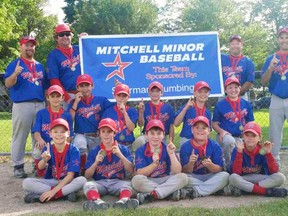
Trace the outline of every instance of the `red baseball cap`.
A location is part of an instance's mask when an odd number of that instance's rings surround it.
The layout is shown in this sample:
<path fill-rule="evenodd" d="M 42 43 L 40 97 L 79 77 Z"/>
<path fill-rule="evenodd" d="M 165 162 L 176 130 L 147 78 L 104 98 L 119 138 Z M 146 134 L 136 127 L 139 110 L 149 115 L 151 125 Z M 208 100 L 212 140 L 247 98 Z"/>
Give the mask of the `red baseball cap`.
<path fill-rule="evenodd" d="M 59 119 L 56 119 L 52 122 L 50 126 L 50 130 L 51 130 L 55 127 L 60 125 L 64 127 L 66 127 L 64 128 L 68 130 L 66 131 L 69 131 L 69 127 L 68 123 L 65 119 L 61 118 L 57 118 Z"/>
<path fill-rule="evenodd" d="M 283 33 L 287 33 L 288 35 L 288 26 L 283 27 L 279 28 L 278 32 L 277 33 L 278 37 Z"/>
<path fill-rule="evenodd" d="M 53 85 L 49 87 L 47 91 L 48 96 L 49 95 L 54 92 L 58 92 L 60 95 L 64 95 L 63 89 L 59 86 L 57 85 Z"/>
<path fill-rule="evenodd" d="M 91 76 L 87 74 L 81 74 L 83 75 L 79 75 L 77 78 L 76 84 L 77 86 L 81 84 L 82 83 L 87 83 L 93 85 L 93 81 Z"/>
<path fill-rule="evenodd" d="M 165 131 L 163 123 L 159 120 L 157 119 L 153 119 L 149 121 L 146 127 L 146 132 L 148 132 L 152 127 L 156 127 L 160 128 L 163 132 Z"/>
<path fill-rule="evenodd" d="M 210 128 L 210 124 L 208 118 L 204 116 L 196 116 L 198 117 L 194 118 L 193 123 L 193 127 L 196 123 L 201 122 L 202 122 L 206 124 L 208 128 L 209 126 Z"/>
<path fill-rule="evenodd" d="M 256 135 L 260 136 L 262 134 L 262 130 L 260 126 L 260 125 L 255 122 L 249 122 L 244 126 L 243 133 L 249 132 L 249 131 L 255 134 Z"/>
<path fill-rule="evenodd" d="M 163 86 L 160 82 L 156 81 L 155 81 L 151 83 L 148 88 L 148 92 L 149 90 L 150 92 L 153 87 L 157 87 L 159 89 L 163 92 Z"/>
<path fill-rule="evenodd" d="M 27 44 L 25 43 L 31 42 L 35 45 L 37 45 L 37 41 L 35 40 L 36 39 L 30 36 L 23 36 L 20 40 L 20 45 Z"/>
<path fill-rule="evenodd" d="M 211 89 L 209 85 L 207 85 L 209 84 L 204 81 L 199 81 L 195 84 L 194 88 L 194 92 L 197 91 L 198 91 L 203 88 L 208 88 L 210 92 Z"/>
<path fill-rule="evenodd" d="M 129 86 L 128 86 L 124 84 L 119 84 L 115 87 L 114 94 L 115 95 L 119 95 L 117 94 L 123 93 L 129 96 L 130 96 L 130 91 Z"/>
<path fill-rule="evenodd" d="M 225 87 L 226 87 L 232 83 L 235 83 L 239 85 L 240 87 L 240 83 L 239 80 L 235 77 L 229 77 L 225 82 Z"/>
<path fill-rule="evenodd" d="M 243 42 L 241 36 L 239 35 L 231 35 L 229 38 L 229 43 L 236 39 L 237 40 L 241 42 Z"/>
<path fill-rule="evenodd" d="M 111 130 L 115 132 L 117 131 L 117 127 L 115 121 L 110 118 L 105 118 L 101 120 L 99 124 L 98 129 L 105 127 L 107 127 L 111 129 Z"/>
<path fill-rule="evenodd" d="M 71 32 L 71 30 L 69 26 L 70 25 L 64 24 L 58 24 L 55 29 L 54 32 L 56 34 L 62 32 Z"/>

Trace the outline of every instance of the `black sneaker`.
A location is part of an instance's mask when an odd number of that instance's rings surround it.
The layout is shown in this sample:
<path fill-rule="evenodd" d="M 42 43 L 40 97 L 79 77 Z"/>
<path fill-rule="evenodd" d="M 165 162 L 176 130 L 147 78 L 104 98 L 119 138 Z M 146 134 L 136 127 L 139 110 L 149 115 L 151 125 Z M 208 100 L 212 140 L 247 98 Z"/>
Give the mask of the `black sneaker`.
<path fill-rule="evenodd" d="M 40 195 L 38 194 L 32 193 L 30 193 L 24 196 L 24 202 L 27 203 L 31 203 L 40 202 L 39 197 L 40 199 Z"/>
<path fill-rule="evenodd" d="M 68 201 L 72 202 L 76 202 L 77 200 L 77 194 L 74 192 L 71 193 L 66 196 L 66 197 Z"/>
<path fill-rule="evenodd" d="M 101 199 L 96 199 L 98 200 L 90 201 L 89 200 L 84 202 L 83 205 L 82 204 L 84 210 L 89 211 L 105 210 L 109 208 L 110 206 L 110 204 L 106 202 Z"/>
<path fill-rule="evenodd" d="M 201 196 L 196 189 L 192 187 L 192 188 L 187 189 L 188 193 L 187 192 L 186 197 L 190 198 L 188 199 L 193 199 L 198 197 L 202 197 Z"/>
<path fill-rule="evenodd" d="M 14 177 L 19 178 L 26 178 L 27 176 L 27 174 L 25 172 L 23 167 L 19 167 L 21 168 L 14 168 Z"/>
<path fill-rule="evenodd" d="M 146 202 L 146 201 L 151 203 L 152 202 L 157 199 L 155 197 L 153 194 L 149 193 L 138 193 L 136 197 L 136 198 L 139 202 L 139 205 L 145 204 L 143 203 Z"/>
<path fill-rule="evenodd" d="M 117 201 L 113 204 L 113 208 L 119 208 L 130 209 L 134 209 L 138 207 L 139 205 L 139 201 L 137 199 L 133 199 L 123 198 L 125 199 L 121 199 Z"/>
<path fill-rule="evenodd" d="M 271 197 L 286 197 L 287 195 L 287 189 L 285 188 L 270 188 L 266 189 L 266 196 Z"/>

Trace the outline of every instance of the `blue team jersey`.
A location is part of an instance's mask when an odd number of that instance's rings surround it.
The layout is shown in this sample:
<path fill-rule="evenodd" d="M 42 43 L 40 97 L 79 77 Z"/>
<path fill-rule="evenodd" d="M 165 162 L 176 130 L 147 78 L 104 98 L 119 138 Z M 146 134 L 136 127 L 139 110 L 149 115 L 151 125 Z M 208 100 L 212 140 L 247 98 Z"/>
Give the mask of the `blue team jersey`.
<path fill-rule="evenodd" d="M 146 126 L 150 120 L 155 119 L 159 119 L 163 124 L 165 128 L 165 135 L 168 135 L 169 133 L 170 125 L 173 124 L 174 124 L 174 118 L 175 114 L 173 109 L 171 105 L 167 103 L 163 103 L 160 109 L 160 111 L 159 118 L 157 118 L 156 106 L 152 106 L 152 111 L 150 105 L 151 102 L 147 102 L 149 103 L 145 103 L 144 118 L 144 124 L 143 131 L 141 132 L 145 133 Z"/>
<path fill-rule="evenodd" d="M 72 90 L 76 90 L 76 81 L 78 76 L 81 75 L 80 61 L 79 46 L 72 45 L 73 51 L 72 58 L 71 60 L 66 57 L 60 50 L 56 48 L 49 53 L 47 59 L 47 69 L 48 79 L 59 79 L 61 83 L 66 91 Z"/>
<path fill-rule="evenodd" d="M 104 97 L 92 96 L 93 98 L 92 97 L 91 103 L 87 104 L 81 100 L 78 104 L 75 114 L 74 132 L 77 133 L 96 133 L 98 129 L 98 126 L 103 114 L 104 110 L 113 105 L 115 104 L 111 102 L 106 98 Z M 74 102 L 74 100 L 73 99 L 69 105 L 67 110 L 70 110 Z"/>
<path fill-rule="evenodd" d="M 162 151 L 160 154 L 159 164 L 158 165 L 154 170 L 148 177 L 154 178 L 168 176 L 166 175 L 170 175 L 171 169 L 171 161 L 167 151 L 167 147 L 165 143 L 161 143 L 162 147 Z M 152 160 L 153 153 L 152 153 L 147 149 L 151 149 L 148 147 L 149 143 L 146 143 L 146 144 L 140 147 L 136 150 L 135 157 L 135 166 L 136 170 L 146 167 L 153 163 L 153 158 Z"/>
<path fill-rule="evenodd" d="M 125 126 L 123 130 L 121 130 L 121 125 L 125 125 L 124 117 L 122 114 L 120 119 L 118 119 L 118 116 L 114 106 L 112 107 L 110 107 L 104 111 L 102 118 L 109 118 L 113 119 L 116 123 L 117 127 L 117 132 L 114 138 L 116 141 L 121 142 L 133 143 L 133 142 L 135 139 L 133 131 L 129 131 L 126 126 Z M 127 113 L 129 117 L 131 120 L 135 125 L 136 126 L 138 118 L 138 113 L 136 109 L 132 107 L 130 107 L 127 109 Z"/>
<path fill-rule="evenodd" d="M 284 99 L 288 98 L 288 78 L 287 74 L 288 70 L 286 69 L 284 74 L 282 74 L 282 68 L 280 62 L 279 60 L 279 62 L 275 67 L 273 72 L 272 73 L 269 83 L 269 92 L 283 99 Z M 272 59 L 273 59 L 273 55 L 270 55 L 266 60 L 264 64 L 262 69 L 261 76 L 266 72 L 269 66 Z M 277 59 L 281 59 L 280 58 L 278 54 L 276 55 Z M 288 54 L 286 57 L 286 63 L 288 60 Z M 282 76 L 286 78 L 282 79 L 281 78 Z"/>
<path fill-rule="evenodd" d="M 70 137 L 72 137 L 74 136 L 73 127 L 73 123 L 71 115 L 69 112 L 65 111 L 60 115 L 59 113 L 55 113 L 48 109 L 49 108 L 45 108 L 37 112 L 36 116 L 32 130 L 32 133 L 38 132 L 40 133 L 42 138 L 46 143 L 51 141 L 52 140 L 49 134 L 51 121 L 50 116 L 51 116 L 53 120 L 58 118 L 62 118 L 66 120 L 69 123 Z"/>
<path fill-rule="evenodd" d="M 248 122 L 254 121 L 254 117 L 252 108 L 251 104 L 247 101 L 241 98 L 240 100 L 241 114 L 241 122 L 237 117 L 231 106 L 228 101 L 224 98 L 216 104 L 215 109 L 214 107 L 214 112 L 212 121 L 215 122 L 220 122 L 219 126 L 224 130 L 230 133 L 231 133 L 232 136 L 236 137 L 240 137 L 243 131 L 239 129 L 241 124 L 243 128 Z"/>
<path fill-rule="evenodd" d="M 33 75 L 29 70 L 29 69 L 21 58 L 19 58 L 14 60 L 7 66 L 4 78 L 5 79 L 11 76 L 13 73 L 18 62 L 19 60 L 20 62 L 20 66 L 24 68 L 23 69 L 19 75 L 17 76 L 17 80 L 16 84 L 9 88 L 9 92 L 11 100 L 15 103 L 25 102 L 32 101 L 37 101 L 41 102 L 45 101 L 45 96 L 44 92 L 47 87 L 48 87 L 48 83 L 45 70 L 43 65 L 35 60 L 36 72 L 34 76 Z"/>
<path fill-rule="evenodd" d="M 186 112 L 186 113 L 183 118 L 183 122 L 182 131 L 181 129 L 180 137 L 184 137 L 188 139 L 194 138 L 193 137 L 192 130 L 191 130 L 193 125 L 193 121 L 197 116 L 196 110 L 194 106 L 192 107 L 190 107 Z M 204 116 L 208 118 L 210 123 L 210 127 L 212 125 L 211 122 L 212 118 L 210 110 L 206 108 Z M 183 105 L 178 111 L 175 116 L 175 118 L 177 117 L 184 108 L 187 105 Z M 210 128 L 211 130 L 211 127 Z"/>
<path fill-rule="evenodd" d="M 273 173 L 269 171 L 268 164 L 267 155 L 263 155 L 259 154 L 259 150 L 261 149 L 261 146 L 257 145 L 253 151 L 254 152 L 249 152 L 248 150 L 244 149 L 242 154 L 237 154 L 237 148 L 235 147 L 232 152 L 231 159 L 230 170 L 232 174 L 233 172 L 233 168 L 236 158 L 236 154 L 238 158 L 239 157 L 242 157 L 242 164 L 236 168 L 241 170 L 241 175 L 250 174 L 262 174 L 269 175 L 273 174 Z M 271 157 L 273 157 L 272 154 Z M 276 166 L 276 161 L 275 164 Z"/>
<path fill-rule="evenodd" d="M 65 157 L 63 169 L 62 170 L 60 179 L 64 179 L 68 172 L 75 172 L 74 177 L 76 177 L 79 175 L 80 169 L 80 153 L 77 147 L 76 147 L 71 144 L 69 144 L 68 150 Z M 56 170 L 56 164 L 55 155 L 53 151 L 53 145 L 50 145 L 50 150 L 51 158 L 48 162 L 48 165 L 45 176 L 45 179 L 53 179 L 51 178 L 57 179 Z M 46 146 L 45 146 L 42 151 L 43 152 L 47 150 Z"/>
<path fill-rule="evenodd" d="M 225 54 L 221 54 L 222 73 L 223 75 L 223 83 L 225 83 L 226 79 L 232 76 L 236 77 L 239 80 L 241 84 L 241 86 L 246 82 L 254 82 L 255 78 L 255 67 L 253 62 L 249 57 L 245 56 L 242 57 L 235 68 L 233 68 L 231 64 L 230 55 Z"/>
<path fill-rule="evenodd" d="M 119 157 L 112 153 L 110 160 L 108 157 L 108 153 L 104 158 L 104 160 L 100 163 L 98 165 L 93 175 L 93 179 L 95 180 L 108 179 L 125 179 L 125 171 L 124 166 L 122 162 Z M 101 145 L 98 145 L 93 149 L 89 152 L 86 165 L 85 164 L 85 169 L 86 169 L 90 168 L 95 161 L 96 157 L 98 153 L 101 149 Z M 129 161 L 133 164 L 133 158 L 132 158 L 130 150 L 126 147 L 120 144 L 118 144 L 118 146 L 121 152 L 127 159 Z"/>
<path fill-rule="evenodd" d="M 202 158 L 200 158 L 204 155 L 209 158 L 210 158 L 213 163 L 223 168 L 223 158 L 222 149 L 219 144 L 215 141 L 211 139 L 208 139 L 208 142 L 206 146 L 205 153 L 204 152 L 203 153 L 201 148 L 198 148 L 192 144 L 191 145 L 191 140 L 190 140 L 186 142 L 181 146 L 180 153 L 181 164 L 182 166 L 183 167 L 189 163 L 190 157 L 192 153 L 193 148 L 194 150 L 194 154 L 198 155 L 199 156 L 193 167 L 193 173 L 198 174 L 205 174 L 210 173 L 210 171 L 202 165 Z"/>

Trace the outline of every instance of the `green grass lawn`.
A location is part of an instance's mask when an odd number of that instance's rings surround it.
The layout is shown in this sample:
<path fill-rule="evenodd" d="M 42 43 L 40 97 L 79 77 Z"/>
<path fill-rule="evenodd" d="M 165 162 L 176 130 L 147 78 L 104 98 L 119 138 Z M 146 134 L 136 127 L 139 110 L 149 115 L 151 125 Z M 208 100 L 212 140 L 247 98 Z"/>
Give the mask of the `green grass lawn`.
<path fill-rule="evenodd" d="M 12 132 L 11 113 L 2 112 L 2 114 L 0 111 L 0 153 L 6 152 L 10 152 L 11 140 Z M 269 138 L 269 114 L 267 109 L 262 109 L 264 110 L 260 110 L 254 111 L 254 115 L 256 122 L 257 122 L 262 126 L 263 136 L 263 140 L 268 140 Z M 283 135 L 283 146 L 288 146 L 288 125 L 287 121 L 285 121 Z M 182 126 L 180 125 L 179 127 L 175 128 L 175 141 L 174 141 L 177 147 L 179 148 L 179 136 Z M 31 151 L 31 140 L 30 135 L 27 141 L 26 149 L 27 153 Z M 134 131 L 136 137 L 140 136 L 140 129 L 138 126 Z M 215 139 L 216 135 L 214 131 L 211 134 L 211 139 Z"/>

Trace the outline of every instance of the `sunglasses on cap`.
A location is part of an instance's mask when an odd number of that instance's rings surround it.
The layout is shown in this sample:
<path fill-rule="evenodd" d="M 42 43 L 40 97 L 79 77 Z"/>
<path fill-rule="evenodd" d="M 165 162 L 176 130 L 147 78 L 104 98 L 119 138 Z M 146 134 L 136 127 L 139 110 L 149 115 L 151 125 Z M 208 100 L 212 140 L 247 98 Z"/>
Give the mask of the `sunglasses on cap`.
<path fill-rule="evenodd" d="M 71 32 L 61 32 L 57 34 L 58 37 L 62 37 L 66 36 L 67 37 L 71 36 Z"/>

